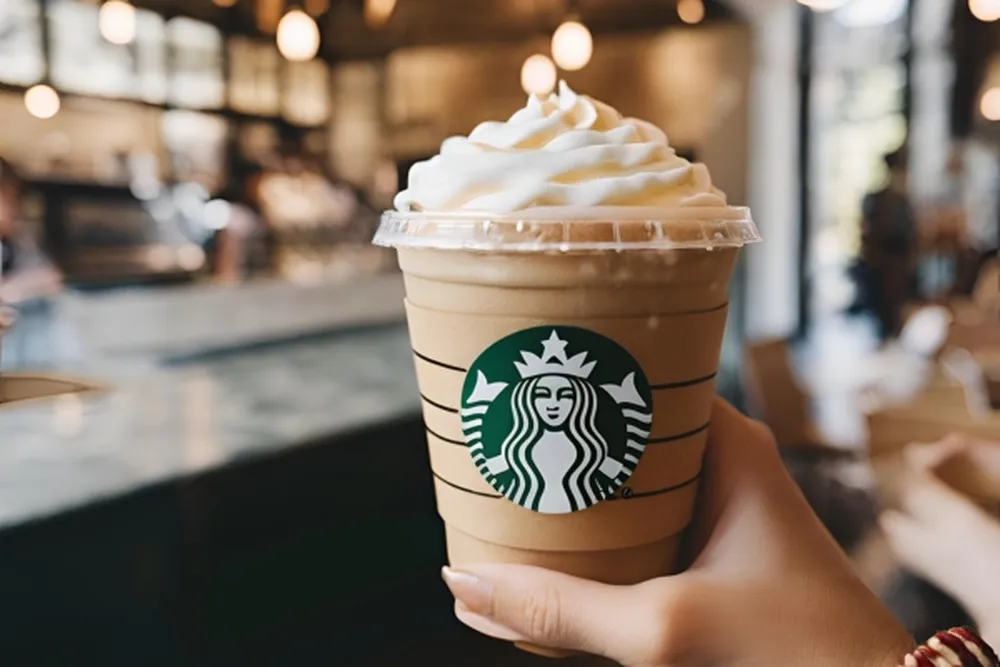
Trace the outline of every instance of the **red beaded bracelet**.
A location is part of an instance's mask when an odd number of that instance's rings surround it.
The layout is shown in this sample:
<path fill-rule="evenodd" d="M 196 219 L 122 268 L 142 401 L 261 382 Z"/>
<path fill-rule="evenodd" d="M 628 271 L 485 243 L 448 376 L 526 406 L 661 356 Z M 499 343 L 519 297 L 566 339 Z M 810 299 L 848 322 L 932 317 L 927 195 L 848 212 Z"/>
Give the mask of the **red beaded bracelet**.
<path fill-rule="evenodd" d="M 975 633 L 963 628 L 955 628 L 937 634 L 925 644 L 906 657 L 901 667 L 1000 667 L 997 655 L 991 647 Z"/>

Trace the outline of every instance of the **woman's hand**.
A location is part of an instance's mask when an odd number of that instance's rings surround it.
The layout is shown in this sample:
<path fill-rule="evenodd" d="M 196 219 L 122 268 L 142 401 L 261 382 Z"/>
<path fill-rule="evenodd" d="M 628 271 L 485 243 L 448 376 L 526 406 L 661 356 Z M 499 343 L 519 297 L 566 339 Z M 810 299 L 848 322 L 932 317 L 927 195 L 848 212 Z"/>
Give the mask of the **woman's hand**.
<path fill-rule="evenodd" d="M 719 399 L 714 409 L 699 509 L 691 541 L 696 558 L 687 572 L 632 586 L 610 586 L 530 567 L 507 565 L 477 565 L 458 570 L 445 569 L 444 578 L 456 597 L 456 614 L 469 627 L 498 638 L 603 655 L 630 667 L 675 667 L 704 665 L 790 667 L 897 667 L 913 642 L 853 572 L 845 556 L 819 522 L 781 464 L 773 438 L 768 431 Z"/>
<path fill-rule="evenodd" d="M 890 543 L 904 566 L 931 582 L 960 602 L 977 622 L 984 638 L 993 645 L 1000 643 L 1000 521 L 943 482 L 934 472 L 954 457 L 967 456 L 978 473 L 994 479 L 1000 484 L 1000 443 L 973 442 L 956 435 L 935 445 L 916 445 L 907 450 L 906 457 L 909 469 L 902 495 L 902 511 L 887 512 L 880 521 Z"/>

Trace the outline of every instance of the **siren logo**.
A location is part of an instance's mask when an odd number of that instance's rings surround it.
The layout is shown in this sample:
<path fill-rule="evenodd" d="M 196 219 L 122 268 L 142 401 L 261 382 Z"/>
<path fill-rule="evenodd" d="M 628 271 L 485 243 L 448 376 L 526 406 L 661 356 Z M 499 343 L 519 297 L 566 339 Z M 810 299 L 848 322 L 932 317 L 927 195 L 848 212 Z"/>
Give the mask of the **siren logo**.
<path fill-rule="evenodd" d="M 523 330 L 499 340 L 483 352 L 468 371 L 463 387 L 461 413 L 463 432 L 474 463 L 492 487 L 518 505 L 541 513 L 558 514 L 582 510 L 612 496 L 632 475 L 646 446 L 652 423 L 652 401 L 649 383 L 635 359 L 615 342 L 590 330 L 575 327 L 549 326 Z"/>

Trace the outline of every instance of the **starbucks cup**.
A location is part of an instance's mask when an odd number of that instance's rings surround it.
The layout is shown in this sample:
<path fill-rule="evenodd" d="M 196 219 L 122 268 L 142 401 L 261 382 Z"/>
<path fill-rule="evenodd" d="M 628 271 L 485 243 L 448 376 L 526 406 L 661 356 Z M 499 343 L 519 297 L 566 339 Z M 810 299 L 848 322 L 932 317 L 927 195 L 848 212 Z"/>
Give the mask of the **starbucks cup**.
<path fill-rule="evenodd" d="M 692 208 L 614 211 L 614 218 L 598 208 L 577 219 L 525 213 L 499 216 L 387 212 L 374 242 L 397 248 L 406 286 L 406 307 L 439 512 L 445 522 L 450 565 L 484 562 L 531 564 L 611 584 L 632 584 L 676 571 L 680 538 L 691 518 L 698 488 L 728 307 L 727 287 L 741 246 L 760 240 L 747 208 Z"/>

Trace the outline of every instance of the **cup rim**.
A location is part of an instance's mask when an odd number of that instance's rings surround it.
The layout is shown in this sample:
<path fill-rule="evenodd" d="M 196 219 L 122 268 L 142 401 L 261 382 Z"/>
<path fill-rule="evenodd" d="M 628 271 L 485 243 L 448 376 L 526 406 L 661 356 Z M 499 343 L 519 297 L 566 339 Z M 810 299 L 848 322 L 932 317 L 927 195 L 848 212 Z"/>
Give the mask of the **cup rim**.
<path fill-rule="evenodd" d="M 495 214 L 471 211 L 431 212 L 385 211 L 372 243 L 383 247 L 512 252 L 550 252 L 694 249 L 736 248 L 762 241 L 748 207 L 679 207 L 670 209 L 638 207 L 595 207 L 587 209 L 544 207 L 509 213 Z"/>

